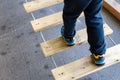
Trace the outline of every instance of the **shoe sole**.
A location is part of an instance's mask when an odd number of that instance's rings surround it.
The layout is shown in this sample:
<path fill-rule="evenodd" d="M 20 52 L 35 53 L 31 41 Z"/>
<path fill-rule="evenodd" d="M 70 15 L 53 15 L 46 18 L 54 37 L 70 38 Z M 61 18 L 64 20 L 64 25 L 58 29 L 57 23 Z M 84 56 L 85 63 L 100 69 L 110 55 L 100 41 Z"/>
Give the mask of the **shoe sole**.
<path fill-rule="evenodd" d="M 100 64 L 96 62 L 92 55 L 91 54 L 92 63 L 98 66 L 102 66 L 106 64 L 104 63 Z"/>

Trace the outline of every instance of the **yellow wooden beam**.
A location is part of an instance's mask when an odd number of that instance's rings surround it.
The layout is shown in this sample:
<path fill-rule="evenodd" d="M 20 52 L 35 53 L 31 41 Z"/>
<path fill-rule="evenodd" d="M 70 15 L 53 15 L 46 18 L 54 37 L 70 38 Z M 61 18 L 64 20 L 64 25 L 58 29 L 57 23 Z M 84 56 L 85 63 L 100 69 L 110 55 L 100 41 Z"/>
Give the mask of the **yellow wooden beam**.
<path fill-rule="evenodd" d="M 44 29 L 48 28 L 53 27 L 55 26 L 63 23 L 62 16 L 62 12 L 57 12 L 59 13 L 55 13 L 51 15 L 43 17 L 44 18 L 41 18 L 31 21 L 31 24 L 34 31 L 37 32 Z M 83 12 L 80 16 L 81 17 L 85 16 L 84 15 Z"/>
<path fill-rule="evenodd" d="M 106 9 L 111 13 L 119 20 L 120 20 L 120 4 L 118 3 L 114 0 L 104 0 L 104 4 L 103 4 Z"/>
<path fill-rule="evenodd" d="M 105 55 L 106 59 L 106 62 L 104 66 L 96 66 L 96 65 L 92 63 L 91 57 L 89 56 L 83 58 L 67 64 L 59 67 L 52 70 L 51 71 L 55 80 L 76 80 L 80 78 L 95 72 L 100 70 L 104 68 L 106 68 L 110 66 L 119 62 L 120 62 L 120 44 L 118 45 L 117 45 L 113 47 L 107 49 L 106 56 Z"/>
<path fill-rule="evenodd" d="M 45 8 L 53 5 L 58 4 L 64 1 L 62 0 L 33 0 L 35 1 L 28 2 L 23 4 L 24 7 L 27 13 L 28 12 L 29 13 L 37 10 Z"/>
<path fill-rule="evenodd" d="M 58 37 L 58 38 L 44 42 L 40 43 L 41 48 L 45 57 L 47 57 L 57 53 L 63 51 L 72 47 L 75 47 L 73 46 L 67 46 L 63 38 L 62 37 Z M 87 41 L 87 34 L 86 29 L 81 29 L 83 30 L 77 31 L 77 33 L 75 37 L 75 42 L 76 42 L 75 46 L 79 45 L 80 44 L 88 42 Z M 108 35 L 112 33 L 113 32 L 111 28 L 107 26 L 109 25 L 105 24 L 104 23 L 104 27 L 105 35 Z"/>

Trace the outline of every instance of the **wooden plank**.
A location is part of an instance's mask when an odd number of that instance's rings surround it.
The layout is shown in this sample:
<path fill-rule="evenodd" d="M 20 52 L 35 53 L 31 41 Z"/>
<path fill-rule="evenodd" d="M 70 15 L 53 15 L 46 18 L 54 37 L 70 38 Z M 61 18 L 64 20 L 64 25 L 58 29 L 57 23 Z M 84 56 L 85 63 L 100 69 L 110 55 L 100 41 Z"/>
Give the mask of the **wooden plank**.
<path fill-rule="evenodd" d="M 106 68 L 110 66 L 119 62 L 120 62 L 120 44 L 118 45 L 117 45 L 113 47 L 107 49 L 106 56 L 105 55 L 106 59 L 106 64 L 103 66 L 96 66 L 96 65 L 92 63 L 91 57 L 89 56 L 83 58 L 67 64 L 60 67 L 56 68 L 52 70 L 51 71 L 55 79 L 56 80 L 75 80 L 77 79 L 85 76 L 100 70 L 104 68 Z"/>
<path fill-rule="evenodd" d="M 34 31 L 37 32 L 48 28 L 53 27 L 55 26 L 63 23 L 62 14 L 62 12 L 57 12 L 59 13 L 55 13 L 51 15 L 41 18 L 31 21 L 31 24 Z M 84 16 L 83 12 L 80 16 L 81 17 L 83 17 Z"/>
<path fill-rule="evenodd" d="M 120 20 L 120 4 L 118 3 L 114 0 L 104 0 L 104 4 L 103 4 L 106 9 L 111 13 L 119 20 Z"/>
<path fill-rule="evenodd" d="M 30 12 L 34 11 L 48 7 L 53 5 L 58 4 L 64 1 L 62 0 L 33 0 L 35 1 L 28 2 L 23 4 L 24 8 L 25 8 L 26 12 L 30 13 Z"/>
<path fill-rule="evenodd" d="M 57 53 L 65 50 L 78 45 L 84 43 L 88 42 L 87 41 L 87 34 L 86 29 L 81 29 L 83 30 L 77 31 L 76 37 L 75 35 L 75 41 L 77 43 L 73 46 L 67 46 L 63 38 L 61 37 L 59 37 L 55 39 L 44 42 L 43 41 L 40 45 L 44 55 L 46 57 L 50 56 Z M 104 27 L 105 35 L 108 35 L 112 33 L 113 32 L 111 28 L 109 28 L 107 24 L 104 24 Z"/>

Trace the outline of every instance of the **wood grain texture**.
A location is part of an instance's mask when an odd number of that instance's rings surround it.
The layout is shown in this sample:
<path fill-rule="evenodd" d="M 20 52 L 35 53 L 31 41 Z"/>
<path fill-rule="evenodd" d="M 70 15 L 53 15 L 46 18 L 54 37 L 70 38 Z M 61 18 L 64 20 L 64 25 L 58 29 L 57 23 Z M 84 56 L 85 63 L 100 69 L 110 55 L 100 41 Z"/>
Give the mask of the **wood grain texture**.
<path fill-rule="evenodd" d="M 76 80 L 82 77 L 90 74 L 100 70 L 104 68 L 106 68 L 110 66 L 119 62 L 120 62 L 120 44 L 117 45 L 107 49 L 106 56 L 105 55 L 106 59 L 106 62 L 104 66 L 97 66 L 94 64 L 93 64 L 90 56 L 85 57 L 75 61 L 59 67 L 52 70 L 51 71 L 55 80 Z"/>
<path fill-rule="evenodd" d="M 104 2 L 103 6 L 111 13 L 119 20 L 120 20 L 120 4 L 118 3 L 114 0 L 104 0 Z"/>
<path fill-rule="evenodd" d="M 53 27 L 55 26 L 63 23 L 62 14 L 62 12 L 57 12 L 59 13 L 55 13 L 51 15 L 43 17 L 44 18 L 41 18 L 31 21 L 31 24 L 34 31 L 37 32 L 48 28 Z M 85 16 L 84 15 L 83 12 L 80 16 L 81 17 Z"/>
<path fill-rule="evenodd" d="M 24 7 L 27 13 L 28 13 L 38 10 L 48 7 L 53 5 L 58 4 L 64 1 L 62 0 L 33 0 L 35 1 L 28 2 L 23 4 Z"/>
<path fill-rule="evenodd" d="M 83 43 L 86 43 L 87 41 L 87 34 L 86 29 L 82 29 L 82 30 L 77 31 L 77 33 L 75 37 L 75 42 L 77 43 L 73 46 L 67 46 L 63 38 L 61 37 L 59 37 L 55 39 L 40 43 L 41 48 L 45 57 L 47 57 L 60 52 L 75 46 L 79 45 Z M 107 26 L 109 25 L 105 24 L 104 23 L 104 27 L 105 35 L 108 35 L 112 33 L 113 32 L 111 28 Z"/>

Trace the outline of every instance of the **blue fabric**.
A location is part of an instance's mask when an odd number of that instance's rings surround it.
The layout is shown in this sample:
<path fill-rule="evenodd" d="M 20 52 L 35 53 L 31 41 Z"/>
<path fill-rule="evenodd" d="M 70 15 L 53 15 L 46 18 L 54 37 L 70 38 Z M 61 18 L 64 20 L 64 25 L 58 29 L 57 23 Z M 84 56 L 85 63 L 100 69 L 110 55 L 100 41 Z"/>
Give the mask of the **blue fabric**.
<path fill-rule="evenodd" d="M 105 54 L 106 50 L 106 45 L 104 37 L 103 25 L 103 21 L 102 17 L 101 12 L 100 13 L 102 6 L 102 2 L 104 1 L 100 0 L 64 0 L 63 16 L 64 28 L 65 29 L 64 33 L 64 37 L 68 38 L 72 38 L 74 37 L 76 32 L 75 27 L 76 21 L 79 16 L 83 11 L 85 15 L 85 20 L 87 28 L 88 37 L 88 41 L 90 45 L 90 49 L 91 53 L 100 54 Z"/>

